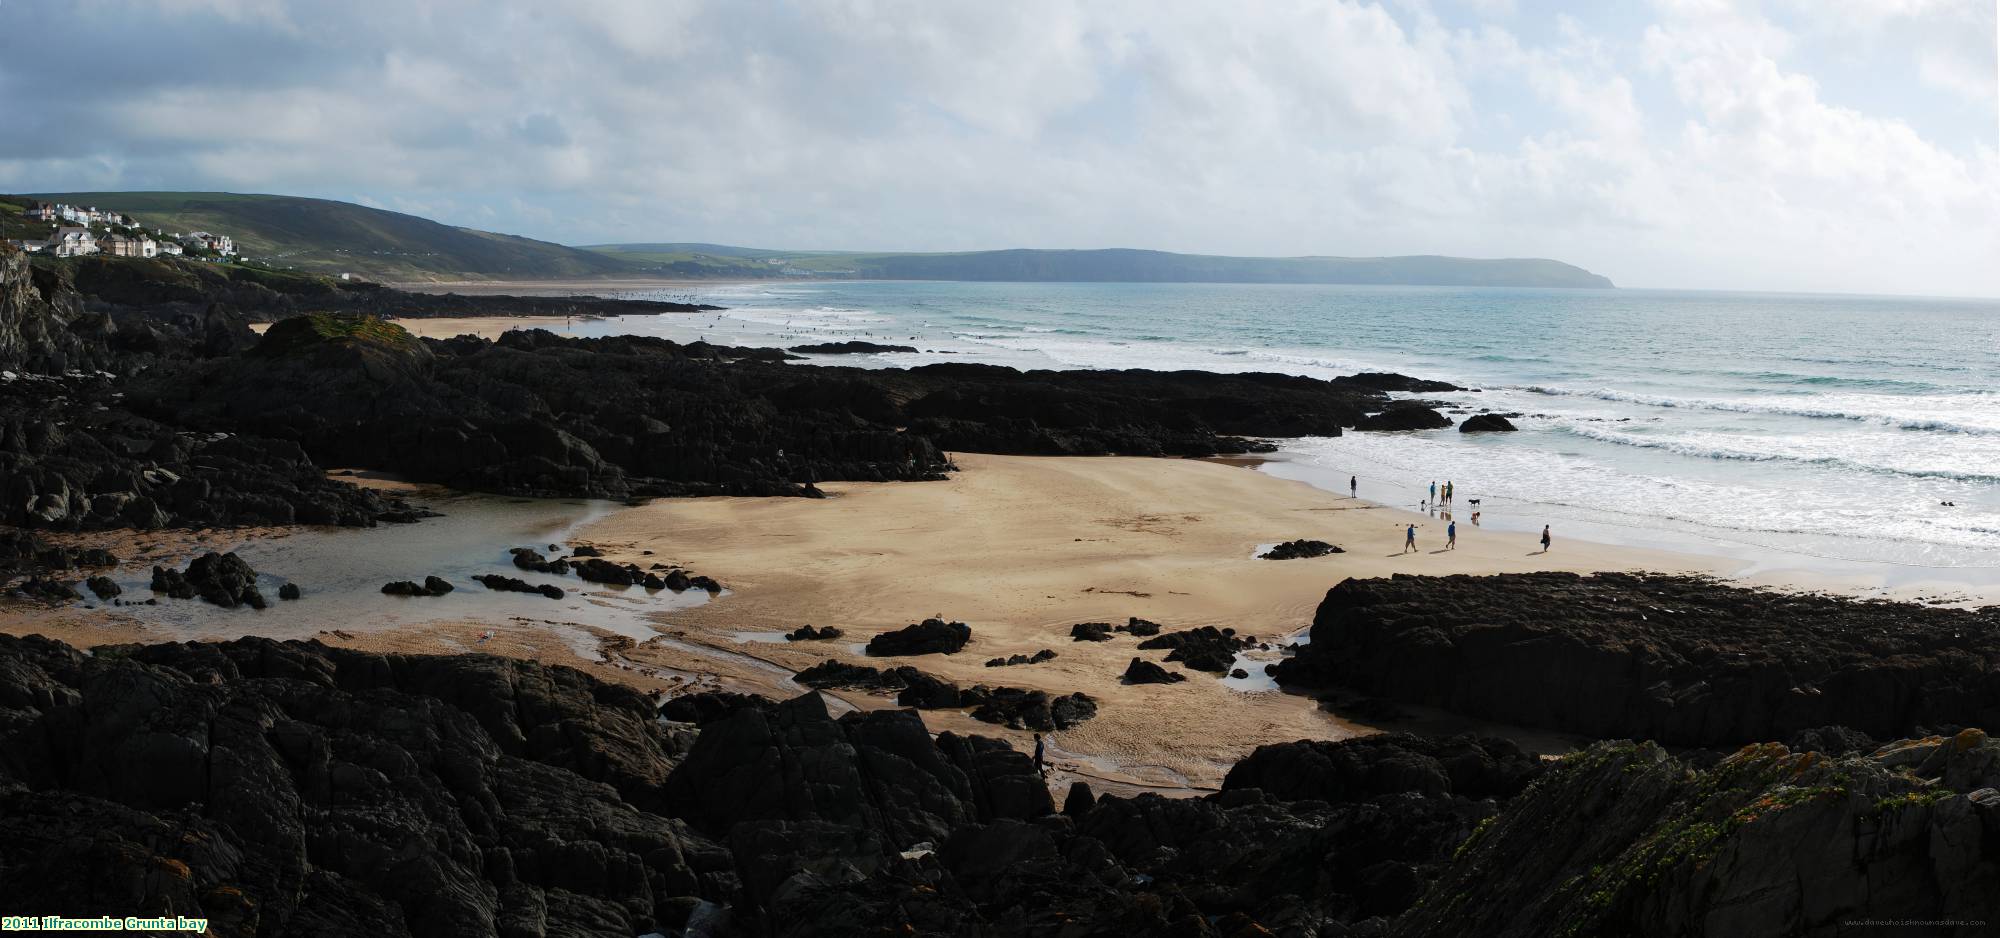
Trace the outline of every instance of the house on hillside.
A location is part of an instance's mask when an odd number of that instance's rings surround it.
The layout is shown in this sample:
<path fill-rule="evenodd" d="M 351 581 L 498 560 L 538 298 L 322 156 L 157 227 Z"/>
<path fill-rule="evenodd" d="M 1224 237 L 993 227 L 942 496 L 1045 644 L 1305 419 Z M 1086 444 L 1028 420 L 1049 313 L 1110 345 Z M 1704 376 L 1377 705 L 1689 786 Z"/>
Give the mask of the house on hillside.
<path fill-rule="evenodd" d="M 87 228 L 74 226 L 65 226 L 58 229 L 50 240 L 50 251 L 57 256 L 64 257 L 82 256 L 98 253 L 99 249 L 96 238 Z"/>
<path fill-rule="evenodd" d="M 13 239 L 8 242 L 26 253 L 39 253 L 47 249 L 50 243 L 46 240 L 34 239 Z"/>
<path fill-rule="evenodd" d="M 184 245 L 214 252 L 224 256 L 234 255 L 236 251 L 233 241 L 229 236 L 200 231 L 195 231 L 182 236 L 181 241 Z"/>
<path fill-rule="evenodd" d="M 180 256 L 184 253 L 182 246 L 176 241 L 164 238 L 155 242 L 158 256 Z"/>
<path fill-rule="evenodd" d="M 52 204 L 39 202 L 30 206 L 24 213 L 24 217 L 30 220 L 44 222 L 53 224 L 62 218 L 60 207 Z"/>
<path fill-rule="evenodd" d="M 150 258 L 158 256 L 158 243 L 148 236 L 142 235 L 135 237 L 113 232 L 108 234 L 99 241 L 99 249 L 110 256 Z"/>

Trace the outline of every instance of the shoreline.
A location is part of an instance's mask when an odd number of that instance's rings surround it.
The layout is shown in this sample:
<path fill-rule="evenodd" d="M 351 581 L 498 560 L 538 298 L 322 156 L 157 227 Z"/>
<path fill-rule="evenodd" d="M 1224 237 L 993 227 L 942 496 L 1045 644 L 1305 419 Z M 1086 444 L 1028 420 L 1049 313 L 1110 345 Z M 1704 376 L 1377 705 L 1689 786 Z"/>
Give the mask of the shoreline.
<path fill-rule="evenodd" d="M 1565 752 L 1587 741 L 1557 733 L 1500 726 L 1409 705 L 1392 721 L 1327 711 L 1302 692 L 1279 690 L 1260 673 L 1281 646 L 1304 635 L 1325 592 L 1346 577 L 1513 573 L 1545 570 L 1692 573 L 1775 590 L 1826 589 L 1833 584 L 1747 578 L 1732 559 L 1562 539 L 1544 555 L 1526 534 L 1460 526 L 1460 548 L 1444 551 L 1440 520 L 1270 474 L 1266 458 L 1031 457 L 954 454 L 961 471 L 939 482 L 823 483 L 829 499 L 729 498 L 664 499 L 610 510 L 578 525 L 573 536 L 618 562 L 667 557 L 720 579 L 730 592 L 703 605 L 642 613 L 657 634 L 633 640 L 551 608 L 523 602 L 502 620 L 457 614 L 392 627 L 285 634 L 284 620 L 245 620 L 242 633 L 315 638 L 340 647 L 403 653 L 495 653 L 572 667 L 650 692 L 725 689 L 785 698 L 804 692 L 790 675 L 828 658 L 886 668 L 907 664 L 965 686 L 984 684 L 1089 694 L 1101 703 L 1097 717 L 1052 737 L 1054 786 L 1077 777 L 1104 791 L 1201 793 L 1256 745 L 1394 731 L 1496 733 L 1543 753 Z M 1135 617 L 1160 623 L 1169 631 L 1205 625 L 1234 628 L 1273 647 L 1238 659 L 1252 677 L 1236 681 L 1167 664 L 1188 679 L 1174 685 L 1124 685 L 1119 679 L 1129 658 L 1164 659 L 1121 633 L 1108 642 L 1072 642 L 1070 625 Z M 81 646 L 183 639 L 114 611 L 20 603 L 0 605 L 0 632 L 47 635 Z M 129 563 L 176 562 L 171 555 L 294 532 L 108 532 L 64 538 L 112 546 Z M 870 659 L 859 650 L 870 636 L 932 616 L 969 623 L 973 641 L 959 654 Z M 928 710 L 923 715 L 933 729 L 994 736 L 1031 748 L 1027 733 L 973 720 L 964 710 Z M 1347 552 L 1305 560 L 1269 561 L 1253 555 L 1274 542 L 1306 537 L 1332 541 Z M 832 643 L 771 640 L 803 624 L 838 626 L 847 634 Z M 863 710 L 896 706 L 894 696 L 838 689 L 825 696 Z M 1045 649 L 1059 656 L 1044 664 L 986 667 L 985 660 Z M 1400 553 L 1402 530 L 1418 523 L 1420 550 Z M 362 484 L 403 487 L 400 483 L 357 478 Z"/>

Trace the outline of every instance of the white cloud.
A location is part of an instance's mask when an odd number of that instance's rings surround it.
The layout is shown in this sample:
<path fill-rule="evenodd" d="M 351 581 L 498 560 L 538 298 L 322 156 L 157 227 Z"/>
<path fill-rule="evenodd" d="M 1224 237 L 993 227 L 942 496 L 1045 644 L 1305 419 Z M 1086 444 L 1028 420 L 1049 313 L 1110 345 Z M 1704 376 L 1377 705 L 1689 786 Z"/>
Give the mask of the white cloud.
<path fill-rule="evenodd" d="M 1895 34 L 1912 36 L 1906 80 L 1960 95 L 1991 94 L 1992 60 L 1964 41 L 1966 4 L 1924 0 L 1659 0 L 1647 26 L 1622 28 L 1507 3 L 1473 3 L 1460 23 L 1419 0 L 1285 0 L 1253 5 L 1047 0 L 1002 4 L 861 0 L 806 4 L 719 0 L 496 7 L 474 2 L 310 4 L 260 0 L 142 3 L 66 6 L 67 16 L 0 4 L 0 31 L 43 39 L 0 63 L 0 91 L 23 108 L 12 126 L 37 129 L 0 142 L 0 183 L 10 188 L 233 188 L 358 198 L 443 219 L 569 241 L 722 240 L 789 247 L 934 248 L 1131 245 L 1227 253 L 1430 253 L 1560 257 L 1639 285 L 2000 293 L 2000 172 L 1993 149 L 1930 141 L 1904 118 L 1829 103 L 1811 68 L 1817 53 Z M 53 82 L 60 48 L 87 41 L 137 76 L 87 92 Z"/>

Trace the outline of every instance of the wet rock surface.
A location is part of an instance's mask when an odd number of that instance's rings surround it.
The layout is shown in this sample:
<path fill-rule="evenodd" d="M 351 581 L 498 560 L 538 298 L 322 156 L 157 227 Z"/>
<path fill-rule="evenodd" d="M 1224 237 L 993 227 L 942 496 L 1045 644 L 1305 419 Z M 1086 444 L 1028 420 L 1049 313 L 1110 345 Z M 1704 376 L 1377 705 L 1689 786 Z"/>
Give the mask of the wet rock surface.
<path fill-rule="evenodd" d="M 1097 701 L 1083 693 L 1058 694 L 1013 687 L 981 685 L 966 687 L 909 666 L 883 669 L 828 660 L 798 673 L 795 678 L 801 685 L 818 689 L 844 688 L 876 692 L 895 692 L 898 705 L 920 709 L 971 709 L 973 718 L 1018 729 L 1044 730 L 1067 729 L 1096 715 Z"/>
<path fill-rule="evenodd" d="M 1058 656 L 1056 652 L 1050 649 L 1042 649 L 1031 655 L 1017 654 L 1005 657 L 996 657 L 985 662 L 985 666 L 990 667 L 1015 666 L 1041 663 L 1052 660 Z"/>
<path fill-rule="evenodd" d="M 1259 555 L 1260 559 L 1277 560 L 1306 559 L 1344 552 L 1342 548 L 1324 541 L 1305 539 L 1299 539 L 1276 544 L 1269 550 Z"/>
<path fill-rule="evenodd" d="M 1355 423 L 1355 429 L 1367 431 L 1402 431 L 1440 429 L 1453 426 L 1450 419 L 1429 406 L 1414 402 L 1398 402 L 1379 412 L 1365 417 Z"/>
<path fill-rule="evenodd" d="M 807 624 L 785 634 L 786 641 L 821 641 L 838 639 L 844 635 L 842 630 L 834 626 L 817 627 Z"/>
<path fill-rule="evenodd" d="M 410 581 L 396 581 L 385 584 L 381 589 L 382 594 L 411 597 L 431 597 L 442 596 L 454 591 L 453 585 L 439 577 L 433 575 L 428 577 L 421 583 Z"/>
<path fill-rule="evenodd" d="M 496 574 L 477 575 L 473 578 L 487 588 L 496 591 L 537 594 L 549 599 L 558 600 L 565 598 L 566 594 L 562 588 L 553 584 L 532 584 L 517 578 Z"/>
<path fill-rule="evenodd" d="M 1937 729 L 2000 724 L 2000 609 L 1967 610 L 1743 589 L 1697 578 L 1651 575 L 1538 573 L 1477 577 L 1413 577 L 1346 581 L 1330 590 L 1316 613 L 1310 643 L 1279 664 L 1276 677 L 1284 684 L 1348 688 L 1499 722 L 1550 728 L 1604 738 L 1643 738 L 1675 745 L 1729 747 L 1828 726 L 1848 727 L 1880 740 Z"/>
<path fill-rule="evenodd" d="M 1489 413 L 1483 413 L 1468 417 L 1459 426 L 1459 430 L 1466 433 L 1477 432 L 1509 432 L 1518 430 L 1505 416 Z"/>

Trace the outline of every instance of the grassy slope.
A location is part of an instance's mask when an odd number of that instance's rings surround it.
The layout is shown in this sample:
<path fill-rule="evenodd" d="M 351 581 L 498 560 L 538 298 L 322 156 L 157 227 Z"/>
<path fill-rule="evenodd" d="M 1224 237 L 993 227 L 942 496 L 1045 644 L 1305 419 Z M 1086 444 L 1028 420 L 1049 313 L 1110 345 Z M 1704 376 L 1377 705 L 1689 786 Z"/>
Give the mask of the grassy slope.
<path fill-rule="evenodd" d="M 92 205 L 133 215 L 147 226 L 174 231 L 207 230 L 232 236 L 242 254 L 276 265 L 323 273 L 351 272 L 374 280 L 445 280 L 467 278 L 584 278 L 630 273 L 629 266 L 616 258 L 541 241 L 443 225 L 423 218 L 335 201 L 284 196 L 191 192 L 44 193 L 37 198 Z"/>

